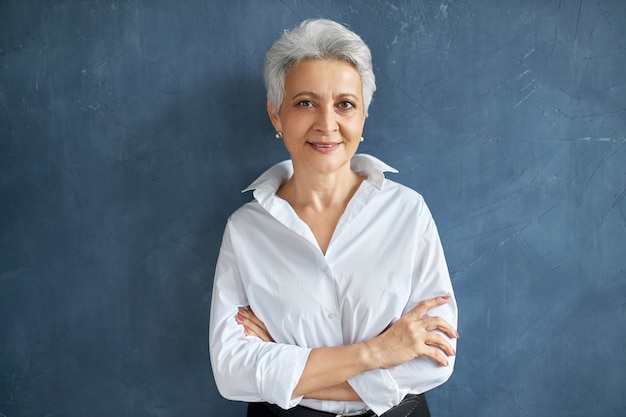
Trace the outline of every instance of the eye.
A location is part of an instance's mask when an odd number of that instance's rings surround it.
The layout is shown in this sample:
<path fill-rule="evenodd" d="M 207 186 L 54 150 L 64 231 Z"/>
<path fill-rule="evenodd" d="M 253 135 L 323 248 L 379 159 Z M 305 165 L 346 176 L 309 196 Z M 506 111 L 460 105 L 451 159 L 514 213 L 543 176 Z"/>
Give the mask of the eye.
<path fill-rule="evenodd" d="M 313 107 L 313 105 L 312 101 L 308 100 L 303 100 L 297 103 L 299 104 L 296 105 L 303 107 Z"/>
<path fill-rule="evenodd" d="M 352 102 L 348 101 L 341 101 L 338 105 L 339 108 L 342 109 L 346 110 L 349 109 L 354 108 L 354 106 Z"/>

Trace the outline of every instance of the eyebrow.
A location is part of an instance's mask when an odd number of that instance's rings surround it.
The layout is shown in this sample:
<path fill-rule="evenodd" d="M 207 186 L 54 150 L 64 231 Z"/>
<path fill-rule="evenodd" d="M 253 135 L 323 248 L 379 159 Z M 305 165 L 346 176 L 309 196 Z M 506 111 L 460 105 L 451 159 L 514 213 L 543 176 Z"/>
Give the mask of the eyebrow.
<path fill-rule="evenodd" d="M 319 98 L 319 96 L 315 93 L 307 91 L 303 91 L 296 94 L 292 97 L 292 100 L 301 97 L 306 97 Z M 356 101 L 358 101 L 358 96 L 354 94 L 350 93 L 341 93 L 334 98 L 351 98 Z"/>

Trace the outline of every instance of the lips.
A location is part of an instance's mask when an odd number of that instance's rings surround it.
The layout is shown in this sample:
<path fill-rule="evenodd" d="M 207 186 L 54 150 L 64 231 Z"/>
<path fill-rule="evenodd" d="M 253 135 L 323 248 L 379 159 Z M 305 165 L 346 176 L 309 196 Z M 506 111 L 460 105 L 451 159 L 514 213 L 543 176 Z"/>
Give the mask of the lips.
<path fill-rule="evenodd" d="M 309 144 L 312 148 L 321 152 L 329 152 L 334 150 L 339 147 L 340 143 L 332 142 L 308 142 Z"/>

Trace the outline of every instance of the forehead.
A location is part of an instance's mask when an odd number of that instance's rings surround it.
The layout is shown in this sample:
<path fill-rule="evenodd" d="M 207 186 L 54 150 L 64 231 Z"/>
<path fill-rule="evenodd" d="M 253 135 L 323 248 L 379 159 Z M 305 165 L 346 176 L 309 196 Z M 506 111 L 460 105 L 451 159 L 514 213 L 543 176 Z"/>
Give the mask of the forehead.
<path fill-rule="evenodd" d="M 285 90 L 302 89 L 320 89 L 324 90 L 329 88 L 347 90 L 346 92 L 362 94 L 362 82 L 359 72 L 353 64 L 341 60 L 325 59 L 308 59 L 300 62 L 292 67 L 287 74 L 285 80 Z"/>

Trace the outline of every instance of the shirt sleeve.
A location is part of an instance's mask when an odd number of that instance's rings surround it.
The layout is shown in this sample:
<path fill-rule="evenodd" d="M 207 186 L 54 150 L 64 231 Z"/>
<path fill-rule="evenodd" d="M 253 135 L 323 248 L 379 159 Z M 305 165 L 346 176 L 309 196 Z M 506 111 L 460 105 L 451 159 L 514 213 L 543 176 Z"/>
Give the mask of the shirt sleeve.
<path fill-rule="evenodd" d="M 376 370 L 367 372 L 350 379 L 349 383 L 367 405 L 371 409 L 379 415 L 396 405 L 409 393 L 417 394 L 425 392 L 442 384 L 447 381 L 453 372 L 455 357 L 447 357 L 449 366 L 443 367 L 427 357 L 421 357 L 387 370 Z M 409 301 L 404 308 L 403 315 L 422 300 L 442 295 L 451 295 L 451 300 L 447 303 L 433 309 L 427 314 L 431 316 L 439 316 L 448 322 L 456 329 L 458 317 L 457 306 L 443 250 L 435 224 L 428 209 L 424 206 L 427 223 L 425 231 L 417 240 L 414 263 L 412 282 L 412 293 Z M 445 334 L 440 333 L 452 346 L 456 351 L 456 339 L 448 338 Z"/>
<path fill-rule="evenodd" d="M 209 331 L 209 346 L 213 373 L 219 393 L 227 399 L 251 402 L 265 401 L 276 404 L 285 409 L 293 407 L 299 403 L 302 398 L 291 398 L 293 391 L 301 376 L 311 349 L 289 345 L 264 342 L 255 337 L 244 335 L 242 326 L 236 322 L 237 307 L 248 305 L 248 299 L 238 268 L 229 231 L 227 225 L 217 263 L 212 296 Z"/>

